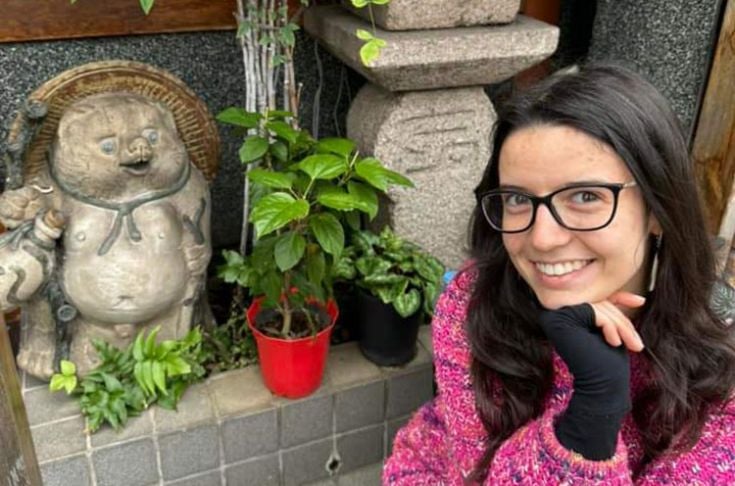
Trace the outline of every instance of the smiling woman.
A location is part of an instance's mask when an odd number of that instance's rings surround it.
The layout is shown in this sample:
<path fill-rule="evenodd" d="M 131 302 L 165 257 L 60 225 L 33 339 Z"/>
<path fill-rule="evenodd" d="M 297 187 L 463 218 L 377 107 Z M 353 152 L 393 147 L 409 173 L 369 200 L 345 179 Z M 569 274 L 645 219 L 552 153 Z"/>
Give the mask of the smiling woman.
<path fill-rule="evenodd" d="M 471 260 L 438 300 L 433 325 L 434 349 L 438 395 L 398 433 L 383 475 L 384 484 L 590 484 L 734 484 L 735 472 L 735 331 L 710 309 L 709 302 L 715 277 L 714 261 L 683 136 L 675 117 L 662 96 L 638 75 L 616 66 L 583 68 L 579 73 L 555 76 L 512 98 L 499 113 L 492 154 L 476 192 L 477 204 L 471 222 Z"/>

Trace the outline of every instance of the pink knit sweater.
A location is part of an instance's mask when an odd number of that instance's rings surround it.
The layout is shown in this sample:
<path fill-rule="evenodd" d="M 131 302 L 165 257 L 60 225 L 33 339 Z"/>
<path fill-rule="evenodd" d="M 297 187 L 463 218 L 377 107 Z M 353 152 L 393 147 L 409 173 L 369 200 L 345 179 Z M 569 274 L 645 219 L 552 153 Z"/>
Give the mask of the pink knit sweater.
<path fill-rule="evenodd" d="M 545 400 L 542 414 L 520 428 L 500 446 L 490 467 L 485 484 L 558 485 L 586 484 L 613 485 L 735 485 L 735 399 L 718 408 L 707 420 L 700 439 L 693 449 L 680 455 L 665 455 L 643 466 L 640 432 L 630 414 L 624 419 L 615 455 L 608 461 L 590 461 L 562 446 L 556 438 L 553 428 L 554 418 L 565 410 L 572 393 L 572 378 L 561 357 L 553 354 L 554 385 Z M 437 303 L 433 325 L 434 358 L 438 396 L 418 410 L 407 425 L 398 432 L 394 442 L 392 455 L 386 462 L 383 473 L 383 484 L 388 485 L 461 485 L 483 453 L 483 444 L 486 433 L 477 413 L 469 371 L 471 359 L 464 325 L 473 277 L 469 271 L 454 279 Z M 634 399 L 645 383 L 645 363 L 639 354 L 631 354 L 631 392 Z"/>

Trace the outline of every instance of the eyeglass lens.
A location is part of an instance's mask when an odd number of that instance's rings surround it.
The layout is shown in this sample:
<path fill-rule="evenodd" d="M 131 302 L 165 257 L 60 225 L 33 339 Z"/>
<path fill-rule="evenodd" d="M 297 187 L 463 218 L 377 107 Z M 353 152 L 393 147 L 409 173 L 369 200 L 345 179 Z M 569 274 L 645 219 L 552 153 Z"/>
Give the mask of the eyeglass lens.
<path fill-rule="evenodd" d="M 607 187 L 572 187 L 555 193 L 551 198 L 550 203 L 553 208 L 552 213 L 558 222 L 569 229 L 584 230 L 595 229 L 606 225 L 611 219 L 615 210 L 616 200 L 616 191 Z M 528 228 L 532 224 L 537 207 L 527 195 L 514 191 L 504 191 L 486 195 L 482 200 L 482 209 L 490 224 L 497 229 L 505 232 L 522 231 Z"/>

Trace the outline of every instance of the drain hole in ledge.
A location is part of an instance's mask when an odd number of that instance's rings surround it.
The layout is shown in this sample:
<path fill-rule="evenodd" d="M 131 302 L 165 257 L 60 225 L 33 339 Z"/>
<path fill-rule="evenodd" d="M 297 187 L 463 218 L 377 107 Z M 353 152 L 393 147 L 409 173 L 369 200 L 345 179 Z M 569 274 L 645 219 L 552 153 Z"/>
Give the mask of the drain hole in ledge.
<path fill-rule="evenodd" d="M 342 465 L 341 457 L 337 451 L 333 451 L 325 464 L 325 468 L 331 477 L 337 475 Z"/>

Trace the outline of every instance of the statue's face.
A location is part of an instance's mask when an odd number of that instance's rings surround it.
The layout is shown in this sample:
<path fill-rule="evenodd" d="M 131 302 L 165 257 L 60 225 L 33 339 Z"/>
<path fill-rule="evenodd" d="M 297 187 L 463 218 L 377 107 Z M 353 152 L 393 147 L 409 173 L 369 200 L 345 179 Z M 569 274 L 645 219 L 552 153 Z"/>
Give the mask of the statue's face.
<path fill-rule="evenodd" d="M 169 187 L 179 179 L 188 161 L 187 152 L 177 132 L 174 120 L 170 111 L 159 104 L 141 96 L 125 93 L 112 93 L 91 96 L 72 105 L 62 116 L 52 152 L 52 163 L 58 178 L 67 186 L 85 195 L 98 199 L 116 202 L 123 202 L 144 194 Z"/>

